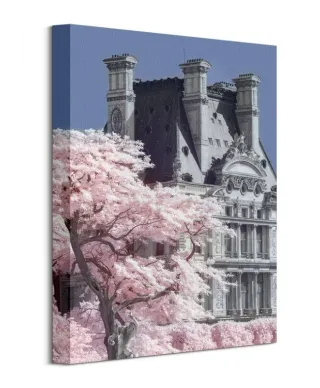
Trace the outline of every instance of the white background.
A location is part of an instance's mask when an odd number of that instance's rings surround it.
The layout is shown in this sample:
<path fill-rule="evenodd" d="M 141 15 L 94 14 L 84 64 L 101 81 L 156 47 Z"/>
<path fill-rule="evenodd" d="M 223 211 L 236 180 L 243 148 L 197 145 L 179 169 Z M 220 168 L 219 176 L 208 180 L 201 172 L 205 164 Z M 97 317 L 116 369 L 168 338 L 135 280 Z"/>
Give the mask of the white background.
<path fill-rule="evenodd" d="M 320 64 L 317 56 L 319 23 L 316 1 L 235 1 L 219 2 L 202 0 L 198 2 L 176 1 L 47 1 L 29 1 L 4 1 L 1 10 L 1 67 L 0 94 L 1 98 L 0 175 L 0 216 L 1 238 L 0 269 L 1 305 L 0 380 L 4 381 L 3 387 L 88 387 L 92 386 L 133 387 L 246 387 L 250 386 L 269 387 L 317 387 L 319 372 L 319 266 L 320 256 L 318 172 L 320 148 L 319 86 Z M 49 25 L 69 23 L 270 44 L 278 45 L 278 263 L 279 267 L 278 304 L 278 343 L 274 345 L 215 351 L 75 366 L 58 366 L 50 365 L 50 219 L 50 62 Z"/>

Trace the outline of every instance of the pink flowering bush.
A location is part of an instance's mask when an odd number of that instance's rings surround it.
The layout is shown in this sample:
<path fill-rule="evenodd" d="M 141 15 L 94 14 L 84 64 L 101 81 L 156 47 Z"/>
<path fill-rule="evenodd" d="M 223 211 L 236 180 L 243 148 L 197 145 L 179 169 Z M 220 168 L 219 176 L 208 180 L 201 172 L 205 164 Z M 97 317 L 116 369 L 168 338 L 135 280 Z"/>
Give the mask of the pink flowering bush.
<path fill-rule="evenodd" d="M 254 337 L 251 331 L 247 330 L 245 324 L 241 322 L 225 321 L 227 322 L 220 322 L 212 328 L 212 340 L 217 346 L 217 348 L 227 348 L 232 347 L 252 345 L 253 343 Z"/>
<path fill-rule="evenodd" d="M 93 342 L 94 334 L 90 330 L 79 323 L 73 318 L 68 318 L 60 314 L 55 304 L 53 304 L 52 326 L 53 340 L 53 346 L 52 350 L 53 356 L 53 362 L 63 364 L 69 364 L 91 362 L 105 360 L 106 358 L 106 351 L 101 352 L 101 346 L 99 347 L 100 353 L 96 350 Z"/>
<path fill-rule="evenodd" d="M 276 319 L 272 318 L 262 318 L 250 321 L 245 324 L 246 330 L 249 330 L 253 335 L 253 344 L 257 345 L 262 344 L 272 343 L 277 341 L 277 332 Z"/>
<path fill-rule="evenodd" d="M 142 322 L 139 326 L 137 333 L 129 345 L 130 349 L 135 357 L 161 355 L 183 352 L 207 350 L 271 343 L 276 342 L 276 318 L 259 318 L 248 322 L 223 321 L 213 325 L 190 322 L 160 326 Z M 53 309 L 53 356 L 54 362 L 68 364 L 108 360 L 108 356 L 104 343 L 103 325 L 94 304 L 86 303 L 79 308 L 72 310 L 69 318 L 60 315 L 55 305 Z"/>

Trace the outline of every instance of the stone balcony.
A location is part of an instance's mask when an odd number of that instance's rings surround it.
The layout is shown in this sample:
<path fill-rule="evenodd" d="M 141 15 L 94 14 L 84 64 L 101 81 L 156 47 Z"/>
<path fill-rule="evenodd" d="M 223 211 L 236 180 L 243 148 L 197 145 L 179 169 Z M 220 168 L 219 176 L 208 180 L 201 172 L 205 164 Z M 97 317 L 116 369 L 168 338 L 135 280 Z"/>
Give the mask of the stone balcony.
<path fill-rule="evenodd" d="M 243 309 L 243 315 L 246 316 L 252 316 L 252 317 L 257 315 L 256 309 L 249 308 L 247 309 Z"/>
<path fill-rule="evenodd" d="M 259 315 L 270 316 L 272 315 L 272 308 L 260 308 L 259 311 Z"/>
<path fill-rule="evenodd" d="M 269 254 L 267 253 L 257 253 L 256 258 L 255 258 L 253 253 L 251 252 L 241 252 L 240 259 L 237 252 L 233 252 L 227 251 L 222 255 L 222 259 L 227 259 L 247 261 L 249 262 L 256 261 L 270 260 Z"/>
<path fill-rule="evenodd" d="M 251 261 L 254 257 L 253 253 L 249 252 L 241 252 L 241 257 L 242 259 L 246 259 L 250 260 L 251 258 Z"/>
<path fill-rule="evenodd" d="M 236 317 L 241 316 L 241 310 L 239 309 L 229 309 L 231 310 L 227 310 L 227 315 L 229 316 Z"/>

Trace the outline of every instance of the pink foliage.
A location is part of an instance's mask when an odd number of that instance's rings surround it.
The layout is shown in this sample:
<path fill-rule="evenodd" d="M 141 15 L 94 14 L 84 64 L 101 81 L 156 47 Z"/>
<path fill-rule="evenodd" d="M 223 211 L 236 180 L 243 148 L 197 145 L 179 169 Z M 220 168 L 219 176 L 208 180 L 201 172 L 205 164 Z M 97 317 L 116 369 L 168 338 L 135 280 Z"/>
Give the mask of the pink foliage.
<path fill-rule="evenodd" d="M 254 337 L 251 331 L 247 330 L 245 324 L 231 321 L 225 322 L 220 322 L 212 328 L 212 339 L 216 344 L 218 348 L 227 348 L 232 347 L 252 345 Z"/>
<path fill-rule="evenodd" d="M 82 325 L 72 318 L 68 318 L 60 314 L 55 304 L 53 304 L 53 314 L 52 318 L 53 328 L 53 362 L 61 364 L 69 364 L 91 362 L 103 360 L 107 360 L 106 349 L 103 353 L 101 346 L 97 348 L 101 351 L 99 353 L 94 345 L 93 341 L 94 335 L 90 330 Z"/>
<path fill-rule="evenodd" d="M 273 343 L 277 341 L 277 327 L 276 320 L 272 318 L 259 318 L 261 319 L 254 320 L 249 322 L 245 325 L 247 330 L 248 330 L 254 335 L 253 344 L 262 344 Z"/>
<path fill-rule="evenodd" d="M 208 231 L 233 233 L 215 216 L 221 213 L 220 206 L 213 197 L 187 196 L 177 189 L 158 184 L 151 188 L 143 183 L 141 177 L 146 168 L 153 168 L 150 159 L 143 152 L 143 143 L 114 135 L 106 135 L 101 131 L 72 131 L 54 130 L 53 142 L 53 268 L 56 273 L 80 272 L 91 290 L 100 301 L 104 309 L 104 325 L 99 310 L 99 302 L 88 302 L 73 310 L 68 318 L 60 316 L 54 305 L 54 358 L 56 362 L 71 363 L 100 360 L 108 358 L 103 340 L 114 334 L 116 325 L 124 325 L 133 319 L 138 322 L 138 331 L 127 345 L 136 356 L 150 355 L 245 345 L 275 339 L 275 326 L 269 323 L 249 324 L 222 322 L 214 326 L 195 324 L 195 320 L 213 318 L 212 313 L 205 310 L 199 302 L 199 295 L 207 295 L 210 291 L 207 280 L 213 278 L 225 288 L 225 274 L 212 266 L 213 262 L 203 262 L 192 260 L 196 246 L 208 237 Z M 155 257 L 148 255 L 147 245 L 151 242 L 166 243 L 172 248 L 169 257 Z M 176 243 L 182 235 L 191 240 L 191 249 L 182 251 Z M 273 337 L 268 333 L 273 329 Z M 111 319 L 114 324 L 107 324 Z"/>
<path fill-rule="evenodd" d="M 138 332 L 130 344 L 130 348 L 137 357 L 169 354 L 182 352 L 206 350 L 272 343 L 276 342 L 276 334 L 277 330 L 275 318 L 259 318 L 248 322 L 223 321 L 213 325 L 188 322 L 161 326 L 142 322 L 139 326 Z M 54 318 L 53 322 L 54 330 L 54 362 L 61 363 L 76 363 L 108 360 L 107 354 L 103 341 L 103 326 L 97 310 L 98 303 L 85 302 L 80 308 L 72 310 L 70 318 L 62 317 L 54 305 Z"/>
<path fill-rule="evenodd" d="M 143 144 L 115 135 L 106 135 L 101 131 L 71 131 L 55 130 L 53 138 L 53 227 L 54 241 L 53 248 L 54 270 L 58 272 L 80 271 L 86 280 L 94 279 L 101 289 L 108 290 L 108 297 L 112 298 L 113 304 L 125 320 L 129 309 L 134 309 L 133 313 L 139 319 L 162 324 L 176 322 L 186 319 L 197 319 L 209 317 L 210 313 L 204 311 L 198 300 L 199 295 L 208 294 L 209 290 L 206 279 L 215 278 L 223 285 L 224 273 L 212 266 L 190 260 L 193 255 L 196 245 L 200 243 L 210 230 L 233 233 L 215 217 L 222 210 L 213 197 L 203 199 L 198 196 L 187 196 L 175 188 L 164 187 L 157 185 L 152 188 L 144 184 L 140 177 L 146 168 L 152 167 L 149 158 L 142 153 Z M 151 241 L 170 244 L 174 251 L 169 260 L 146 255 L 145 248 Z M 182 251 L 175 248 L 179 239 L 182 234 L 191 239 L 193 247 L 188 251 Z M 75 253 L 76 247 L 83 257 L 82 270 Z M 71 248 L 70 236 L 71 229 L 75 237 Z"/>

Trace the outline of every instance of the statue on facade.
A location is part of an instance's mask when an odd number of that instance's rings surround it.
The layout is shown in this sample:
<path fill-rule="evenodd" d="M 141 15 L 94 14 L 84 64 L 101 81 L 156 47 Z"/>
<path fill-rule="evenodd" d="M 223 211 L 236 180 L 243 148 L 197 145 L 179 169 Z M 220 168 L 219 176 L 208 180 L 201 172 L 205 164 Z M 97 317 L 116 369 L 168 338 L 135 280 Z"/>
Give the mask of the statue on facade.
<path fill-rule="evenodd" d="M 174 160 L 173 165 L 173 173 L 172 178 L 174 181 L 178 181 L 179 177 L 180 179 L 181 171 L 181 162 L 179 156 L 177 155 Z"/>

